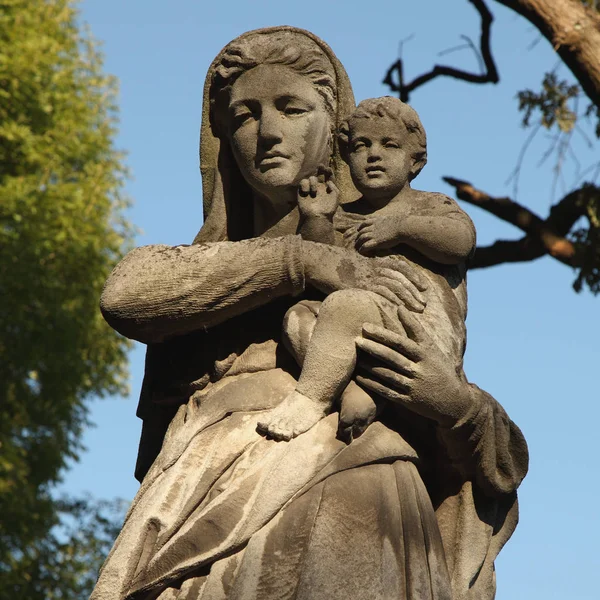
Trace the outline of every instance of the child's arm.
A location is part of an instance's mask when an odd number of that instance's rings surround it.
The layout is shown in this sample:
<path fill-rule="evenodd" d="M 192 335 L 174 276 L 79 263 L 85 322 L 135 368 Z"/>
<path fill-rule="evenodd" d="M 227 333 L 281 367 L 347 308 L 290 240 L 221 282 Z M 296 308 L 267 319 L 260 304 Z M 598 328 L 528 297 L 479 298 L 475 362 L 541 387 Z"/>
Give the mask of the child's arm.
<path fill-rule="evenodd" d="M 475 229 L 469 217 L 458 206 L 454 201 L 444 196 L 436 194 L 436 203 L 417 213 L 403 215 L 400 211 L 389 213 L 384 212 L 366 218 L 359 226 L 356 247 L 359 252 L 367 254 L 375 250 L 388 249 L 400 244 L 408 245 L 430 259 L 441 264 L 457 264 L 465 261 L 473 252 L 475 245 Z"/>

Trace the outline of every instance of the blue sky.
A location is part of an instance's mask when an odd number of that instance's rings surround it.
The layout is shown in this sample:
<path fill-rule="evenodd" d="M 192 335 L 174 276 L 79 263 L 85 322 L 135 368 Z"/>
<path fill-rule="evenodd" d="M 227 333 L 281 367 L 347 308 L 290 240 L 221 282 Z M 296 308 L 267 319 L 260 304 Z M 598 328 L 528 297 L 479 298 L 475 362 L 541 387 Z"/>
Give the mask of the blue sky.
<path fill-rule="evenodd" d="M 104 41 L 105 69 L 120 79 L 121 128 L 115 144 L 126 152 L 133 177 L 127 188 L 134 204 L 128 216 L 141 231 L 136 244 L 190 243 L 201 224 L 202 207 L 198 152 L 202 86 L 207 68 L 218 51 L 235 36 L 254 27 L 289 24 L 307 28 L 327 41 L 347 68 L 357 100 L 389 93 L 381 83 L 386 67 L 397 57 L 399 40 L 415 35 L 403 48 L 408 76 L 418 75 L 440 61 L 476 70 L 476 58 L 466 50 L 438 58 L 437 53 L 460 44 L 460 33 L 478 37 L 478 16 L 467 0 L 380 1 L 376 3 L 304 0 L 296 3 L 266 0 L 215 2 L 194 0 L 83 0 L 82 15 L 97 39 Z M 469 342 L 465 368 L 469 379 L 495 396 L 525 433 L 531 453 L 530 472 L 520 490 L 521 523 L 497 562 L 498 600 L 549 599 L 591 600 L 598 597 L 595 575 L 600 568 L 600 556 L 596 548 L 600 525 L 597 514 L 598 476 L 597 424 L 600 419 L 597 374 L 600 367 L 598 301 L 589 294 L 572 292 L 573 271 L 547 257 L 530 264 L 503 266 L 471 273 L 469 281 Z M 515 96 L 518 89 L 538 86 L 544 72 L 556 66 L 556 57 L 545 40 L 533 45 L 539 36 L 530 24 L 498 4 L 489 2 L 496 18 L 491 39 L 501 78 L 500 85 L 475 86 L 440 79 L 417 91 L 411 99 L 428 132 L 429 163 L 416 182 L 423 190 L 453 192 L 441 179 L 444 174 L 466 179 L 494 195 L 513 195 L 513 184 L 506 184 L 528 133 L 521 128 Z M 93 401 L 91 416 L 96 425 L 83 438 L 88 450 L 65 476 L 63 490 L 72 493 L 87 491 L 98 497 L 131 499 L 138 488 L 133 473 L 140 428 L 135 412 L 143 371 L 144 348 L 138 344 L 131 355 L 131 397 Z M 575 160 L 568 161 L 554 193 L 552 161 L 537 167 L 549 140 L 540 132 L 524 159 L 517 199 L 542 215 L 576 179 Z M 466 206 L 476 225 L 480 244 L 519 236 L 519 231 L 478 209 Z M 582 137 L 576 135 L 573 142 L 583 169 L 597 159 L 598 145 L 588 149 Z"/>

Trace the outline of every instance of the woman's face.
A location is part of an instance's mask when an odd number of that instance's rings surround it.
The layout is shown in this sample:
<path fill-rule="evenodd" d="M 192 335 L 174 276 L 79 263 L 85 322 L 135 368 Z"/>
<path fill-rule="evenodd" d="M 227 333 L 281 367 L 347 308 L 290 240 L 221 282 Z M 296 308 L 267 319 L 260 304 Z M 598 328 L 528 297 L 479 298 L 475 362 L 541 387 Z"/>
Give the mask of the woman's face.
<path fill-rule="evenodd" d="M 231 146 L 237 163 L 244 178 L 252 188 L 270 198 L 279 191 L 298 185 L 301 180 L 315 174 L 319 166 L 328 164 L 330 151 L 331 122 L 322 98 L 308 78 L 283 65 L 260 65 L 241 75 L 232 87 L 228 117 Z"/>

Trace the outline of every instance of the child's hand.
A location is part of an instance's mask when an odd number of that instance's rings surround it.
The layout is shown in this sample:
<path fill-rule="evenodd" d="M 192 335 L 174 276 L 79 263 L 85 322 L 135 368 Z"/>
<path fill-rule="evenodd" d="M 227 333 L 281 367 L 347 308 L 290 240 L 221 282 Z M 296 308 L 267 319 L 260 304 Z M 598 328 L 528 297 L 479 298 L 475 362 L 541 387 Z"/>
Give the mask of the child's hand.
<path fill-rule="evenodd" d="M 357 236 L 355 244 L 355 248 L 362 254 L 368 254 L 376 250 L 380 250 L 392 248 L 401 242 L 398 220 L 392 216 L 388 215 L 381 215 L 367 217 L 357 226 Z"/>
<path fill-rule="evenodd" d="M 336 214 L 334 224 L 337 231 L 343 235 L 343 244 L 345 248 L 355 249 L 355 246 L 358 235 L 357 227 L 363 222 L 366 217 L 363 215 L 352 213 L 348 213 L 341 211 Z"/>
<path fill-rule="evenodd" d="M 301 215 L 306 218 L 324 217 L 331 220 L 337 209 L 339 204 L 339 191 L 332 180 L 320 174 L 319 178 L 315 175 L 301 181 L 298 190 L 298 204 Z"/>
<path fill-rule="evenodd" d="M 343 243 L 346 248 L 355 248 L 358 237 L 358 232 L 356 226 L 351 226 L 343 230 Z"/>

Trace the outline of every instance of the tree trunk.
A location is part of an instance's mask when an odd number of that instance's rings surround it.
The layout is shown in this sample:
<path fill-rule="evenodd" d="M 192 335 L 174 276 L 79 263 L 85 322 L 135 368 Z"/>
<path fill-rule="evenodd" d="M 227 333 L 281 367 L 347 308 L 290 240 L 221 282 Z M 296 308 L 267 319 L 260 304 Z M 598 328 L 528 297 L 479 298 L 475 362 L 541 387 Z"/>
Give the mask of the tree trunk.
<path fill-rule="evenodd" d="M 580 0 L 495 0 L 514 10 L 535 25 L 544 37 L 548 40 L 579 82 L 583 90 L 596 106 L 600 108 L 600 12 L 583 4 Z"/>

